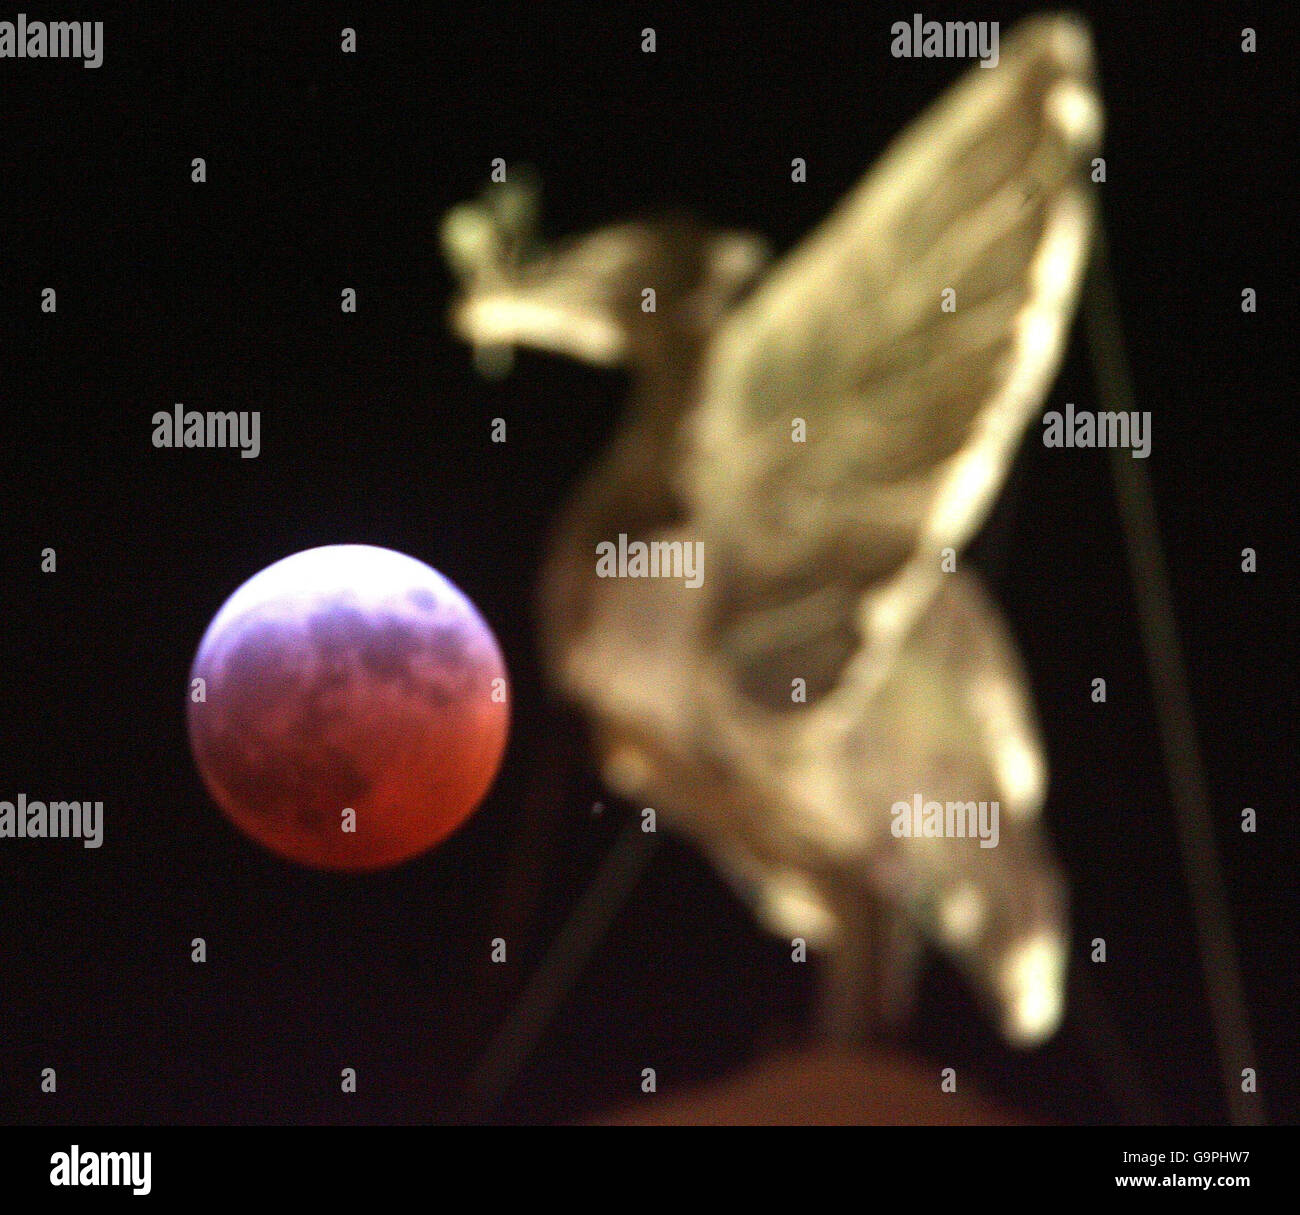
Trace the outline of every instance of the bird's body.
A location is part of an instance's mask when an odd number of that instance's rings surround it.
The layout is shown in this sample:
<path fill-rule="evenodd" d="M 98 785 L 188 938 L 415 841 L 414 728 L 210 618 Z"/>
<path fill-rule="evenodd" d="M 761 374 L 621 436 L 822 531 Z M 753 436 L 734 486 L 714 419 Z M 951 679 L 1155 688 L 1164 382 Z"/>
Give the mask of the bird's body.
<path fill-rule="evenodd" d="M 1060 1019 L 1065 951 L 1064 892 L 1037 825 L 1047 779 L 1025 679 L 1006 627 L 974 575 L 954 568 L 956 555 L 981 522 L 1056 370 L 1086 257 L 1090 213 L 1081 170 L 1100 133 L 1087 33 L 1071 20 L 1030 21 L 1006 41 L 998 68 L 972 72 L 892 147 L 875 170 L 810 238 L 773 268 L 760 239 L 683 223 L 622 225 L 532 257 L 508 226 L 468 210 L 453 214 L 447 240 L 467 284 L 454 324 L 482 350 L 524 342 L 632 371 L 630 417 L 559 521 L 542 584 L 544 651 L 554 682 L 588 714 L 607 781 L 693 838 L 775 929 L 839 957 L 844 993 L 831 1001 L 829 1025 L 847 1035 L 859 1028 L 865 988 L 878 1013 L 900 1010 L 918 940 L 928 937 L 963 965 L 1015 1043 L 1040 1041 Z M 600 568 L 601 546 L 642 544 L 699 558 L 699 578 Z M 934 835 L 932 805 L 948 812 Z"/>

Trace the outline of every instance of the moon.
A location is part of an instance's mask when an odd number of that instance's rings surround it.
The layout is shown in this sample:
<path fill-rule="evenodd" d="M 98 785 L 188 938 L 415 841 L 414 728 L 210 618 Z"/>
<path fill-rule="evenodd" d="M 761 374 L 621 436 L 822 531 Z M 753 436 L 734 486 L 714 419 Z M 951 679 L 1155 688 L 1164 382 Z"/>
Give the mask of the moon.
<path fill-rule="evenodd" d="M 306 550 L 280 560 L 244 583 L 224 604 L 205 632 L 192 663 L 188 723 L 192 752 L 205 785 L 222 810 L 244 833 L 279 855 L 308 867 L 374 871 L 420 855 L 452 833 L 475 811 L 498 774 L 509 726 L 507 671 L 496 639 L 471 601 L 449 580 L 414 557 L 367 545 L 333 545 Z"/>

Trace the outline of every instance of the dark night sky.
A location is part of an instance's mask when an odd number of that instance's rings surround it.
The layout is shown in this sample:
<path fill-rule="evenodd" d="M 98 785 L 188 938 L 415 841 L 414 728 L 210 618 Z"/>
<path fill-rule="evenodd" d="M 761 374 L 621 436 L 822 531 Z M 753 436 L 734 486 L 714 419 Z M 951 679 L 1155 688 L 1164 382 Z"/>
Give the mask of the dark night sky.
<path fill-rule="evenodd" d="M 527 353 L 504 384 L 483 383 L 444 323 L 451 287 L 435 242 L 438 217 L 480 187 L 496 155 L 540 170 L 548 236 L 584 230 L 634 212 L 681 206 L 718 225 L 759 229 L 785 250 L 825 214 L 896 132 L 957 75 L 956 64 L 889 57 L 889 23 L 903 16 L 1013 20 L 1029 7 L 927 5 L 758 8 L 734 19 L 666 6 L 272 6 L 237 21 L 182 6 L 104 8 L 105 66 L 8 61 L 0 145 L 0 392 L 0 793 L 104 800 L 107 842 L 95 853 L 72 843 L 0 841 L 0 1118 L 6 1121 L 428 1122 L 453 1117 L 460 1081 L 632 810 L 599 787 L 578 724 L 545 696 L 534 646 L 531 589 L 548 520 L 612 429 L 626 384 L 620 377 Z M 1153 477 L 1171 567 L 1267 1101 L 1276 1120 L 1295 1121 L 1296 874 L 1287 595 L 1292 527 L 1292 380 L 1284 374 L 1282 252 L 1293 247 L 1277 163 L 1294 146 L 1289 31 L 1230 6 L 1091 6 L 1108 114 L 1106 214 L 1140 407 L 1154 412 Z M 185 677 L 202 629 L 233 588 L 278 557 L 337 541 L 383 544 L 426 560 L 470 594 L 498 635 L 516 685 L 514 729 L 503 774 L 476 818 L 436 853 L 378 876 L 307 873 L 260 851 L 225 822 L 199 784 L 184 732 Z M 1105 453 L 1045 451 L 1031 433 L 1005 496 L 975 551 L 1023 646 L 1054 771 L 1046 818 L 1073 887 L 1075 948 L 1104 935 L 1112 959 L 1091 978 L 1165 1118 L 1200 1123 L 1225 1117 Z M 634 1098 L 641 1067 L 656 1066 L 663 1091 L 714 1076 L 802 1032 L 814 985 L 687 847 L 671 842 L 658 855 L 506 1103 L 514 1120 L 574 1118 Z M 907 1042 L 925 1057 L 968 1069 L 1006 1102 L 1061 1119 L 1120 1118 L 1076 1015 L 1051 1047 L 1031 1057 L 1009 1054 L 948 971 L 935 964 Z M 150 415 L 179 401 L 194 409 L 261 409 L 262 455 L 153 449 Z M 1095 400 L 1079 334 L 1049 402 Z M 485 965 L 491 936 L 518 942 L 505 969 Z M 1260 27 L 1260 54 L 1239 53 L 1242 25 Z M 343 1065 L 363 1078 L 355 1099 L 337 1092 Z M 359 54 L 338 53 L 341 26 L 358 28 Z M 1259 809 L 1258 835 L 1235 829 L 1245 805 Z M 44 1066 L 58 1068 L 58 1096 L 37 1092 Z M 509 443 L 489 442 L 489 419 L 508 418 Z M 1108 678 L 1109 704 L 1088 701 L 1093 676 Z M 58 549 L 58 574 L 38 573 L 43 546 Z M 1244 546 L 1260 550 L 1258 574 L 1239 573 Z M 38 312 L 42 287 L 58 289 L 57 315 Z M 1241 314 L 1242 287 L 1259 289 L 1259 313 Z M 189 962 L 194 935 L 208 939 L 208 965 Z M 645 24 L 658 28 L 658 54 L 638 49 Z M 208 183 L 190 183 L 191 157 L 207 158 Z M 807 184 L 789 182 L 794 155 L 809 160 Z M 31 18 L 91 17 L 34 4 Z M 357 315 L 339 312 L 345 286 L 359 291 Z"/>

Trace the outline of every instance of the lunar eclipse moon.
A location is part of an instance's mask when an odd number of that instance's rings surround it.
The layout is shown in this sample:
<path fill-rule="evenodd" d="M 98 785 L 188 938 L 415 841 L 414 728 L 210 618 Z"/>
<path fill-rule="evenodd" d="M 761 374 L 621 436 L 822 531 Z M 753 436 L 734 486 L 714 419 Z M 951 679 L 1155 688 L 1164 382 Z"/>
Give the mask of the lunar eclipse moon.
<path fill-rule="evenodd" d="M 411 859 L 447 837 L 471 815 L 491 787 L 503 756 L 509 715 L 506 669 L 495 637 L 471 601 L 445 577 L 412 557 L 370 545 L 338 545 L 309 549 L 274 563 L 242 585 L 224 604 L 204 634 L 192 666 L 188 718 L 191 746 L 202 779 L 222 810 L 243 832 L 279 855 L 307 866 L 339 870 L 373 870 Z"/>

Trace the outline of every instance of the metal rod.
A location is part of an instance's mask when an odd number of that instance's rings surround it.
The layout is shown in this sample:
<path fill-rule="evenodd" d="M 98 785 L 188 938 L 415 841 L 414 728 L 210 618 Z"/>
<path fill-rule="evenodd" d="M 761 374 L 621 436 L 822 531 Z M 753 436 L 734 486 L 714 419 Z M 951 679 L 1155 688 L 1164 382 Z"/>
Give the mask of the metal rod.
<path fill-rule="evenodd" d="M 517 1076 L 641 876 L 659 841 L 658 832 L 643 832 L 639 816 L 626 825 L 584 893 L 466 1084 L 466 1107 L 471 1118 L 485 1118 L 491 1114 Z"/>
<path fill-rule="evenodd" d="M 1212 826 L 1205 773 L 1200 753 L 1151 486 L 1145 463 L 1124 449 L 1111 448 L 1110 461 L 1138 613 L 1180 849 L 1194 918 L 1199 956 L 1230 1119 L 1234 1125 L 1255 1125 L 1266 1121 L 1261 1097 L 1241 1091 L 1241 1069 L 1257 1064 L 1226 895 Z M 1084 316 L 1099 398 L 1108 410 L 1130 413 L 1136 403 L 1120 328 L 1117 298 L 1110 273 L 1104 233 L 1099 223 L 1085 293 Z"/>

